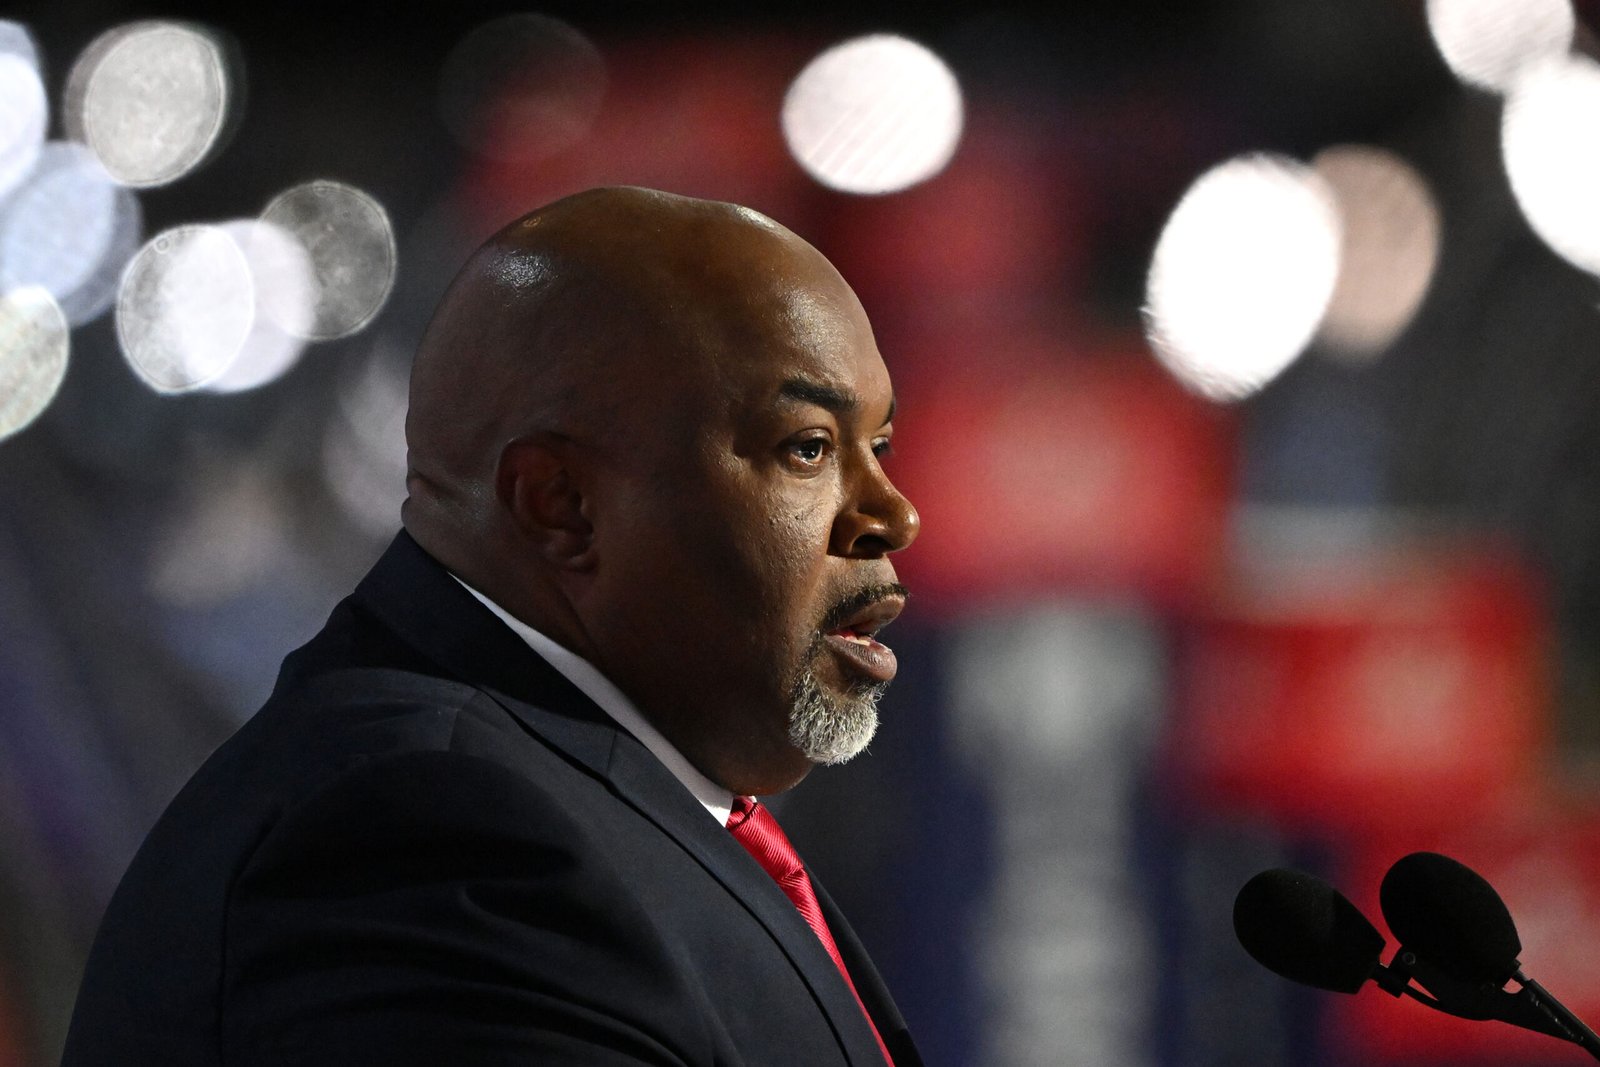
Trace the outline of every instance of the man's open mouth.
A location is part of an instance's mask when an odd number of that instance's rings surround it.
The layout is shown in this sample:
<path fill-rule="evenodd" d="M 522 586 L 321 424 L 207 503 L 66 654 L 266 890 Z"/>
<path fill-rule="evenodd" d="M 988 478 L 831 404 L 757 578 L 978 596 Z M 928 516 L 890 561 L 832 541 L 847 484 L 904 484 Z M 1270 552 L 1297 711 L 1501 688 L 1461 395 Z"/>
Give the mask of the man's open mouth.
<path fill-rule="evenodd" d="M 877 633 L 899 615 L 905 604 L 904 593 L 887 591 L 883 596 L 851 612 L 839 625 L 824 634 L 825 642 L 845 664 L 846 668 L 875 682 L 885 683 L 893 679 L 897 670 L 897 661 L 893 651 L 876 638 Z"/>

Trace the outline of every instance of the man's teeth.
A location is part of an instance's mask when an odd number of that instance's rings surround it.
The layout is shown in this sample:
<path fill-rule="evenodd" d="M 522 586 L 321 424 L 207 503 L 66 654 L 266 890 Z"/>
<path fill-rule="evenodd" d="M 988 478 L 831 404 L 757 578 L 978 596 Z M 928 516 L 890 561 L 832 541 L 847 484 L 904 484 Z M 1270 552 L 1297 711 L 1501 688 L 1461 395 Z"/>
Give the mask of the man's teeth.
<path fill-rule="evenodd" d="M 873 642 L 873 638 L 869 635 L 865 634 L 859 634 L 852 630 L 839 631 L 839 636 L 851 641 L 865 645 L 869 645 Z"/>

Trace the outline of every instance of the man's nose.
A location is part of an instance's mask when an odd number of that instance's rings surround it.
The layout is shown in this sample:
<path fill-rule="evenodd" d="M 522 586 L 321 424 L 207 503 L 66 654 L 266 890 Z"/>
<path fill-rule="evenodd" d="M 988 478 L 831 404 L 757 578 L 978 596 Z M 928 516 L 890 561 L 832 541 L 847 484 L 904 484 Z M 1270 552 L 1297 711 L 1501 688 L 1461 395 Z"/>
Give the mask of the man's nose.
<path fill-rule="evenodd" d="M 914 541 L 920 529 L 920 517 L 914 506 L 893 484 L 874 457 L 851 482 L 853 491 L 834 526 L 834 554 L 857 558 L 877 558 L 903 549 Z"/>

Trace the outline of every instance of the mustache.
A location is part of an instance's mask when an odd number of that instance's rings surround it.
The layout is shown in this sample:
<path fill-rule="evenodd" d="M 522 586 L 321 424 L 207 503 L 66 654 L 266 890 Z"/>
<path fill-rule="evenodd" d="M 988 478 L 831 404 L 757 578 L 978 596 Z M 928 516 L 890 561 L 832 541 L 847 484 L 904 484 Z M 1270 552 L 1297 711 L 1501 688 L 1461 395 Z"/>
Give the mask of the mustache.
<path fill-rule="evenodd" d="M 871 585 L 861 588 L 834 605 L 825 616 L 818 629 L 821 634 L 832 631 L 857 612 L 873 604 L 891 597 L 909 598 L 909 589 L 896 581 Z"/>

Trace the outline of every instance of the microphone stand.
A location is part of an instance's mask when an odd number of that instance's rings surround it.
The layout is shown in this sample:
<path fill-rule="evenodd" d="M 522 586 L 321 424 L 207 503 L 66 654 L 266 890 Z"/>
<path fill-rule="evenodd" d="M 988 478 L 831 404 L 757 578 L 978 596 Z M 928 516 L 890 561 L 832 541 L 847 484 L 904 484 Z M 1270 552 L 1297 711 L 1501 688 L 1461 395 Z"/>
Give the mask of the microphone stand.
<path fill-rule="evenodd" d="M 1372 976 L 1381 989 L 1395 997 L 1404 995 L 1441 1012 L 1469 1020 L 1496 1020 L 1577 1044 L 1600 1061 L 1600 1037 L 1545 989 L 1518 970 L 1512 975 L 1520 988 L 1514 993 L 1488 982 L 1473 983 L 1442 971 L 1402 946 L 1387 967 L 1375 964 Z M 1413 979 L 1422 985 L 1421 990 L 1411 984 Z"/>

